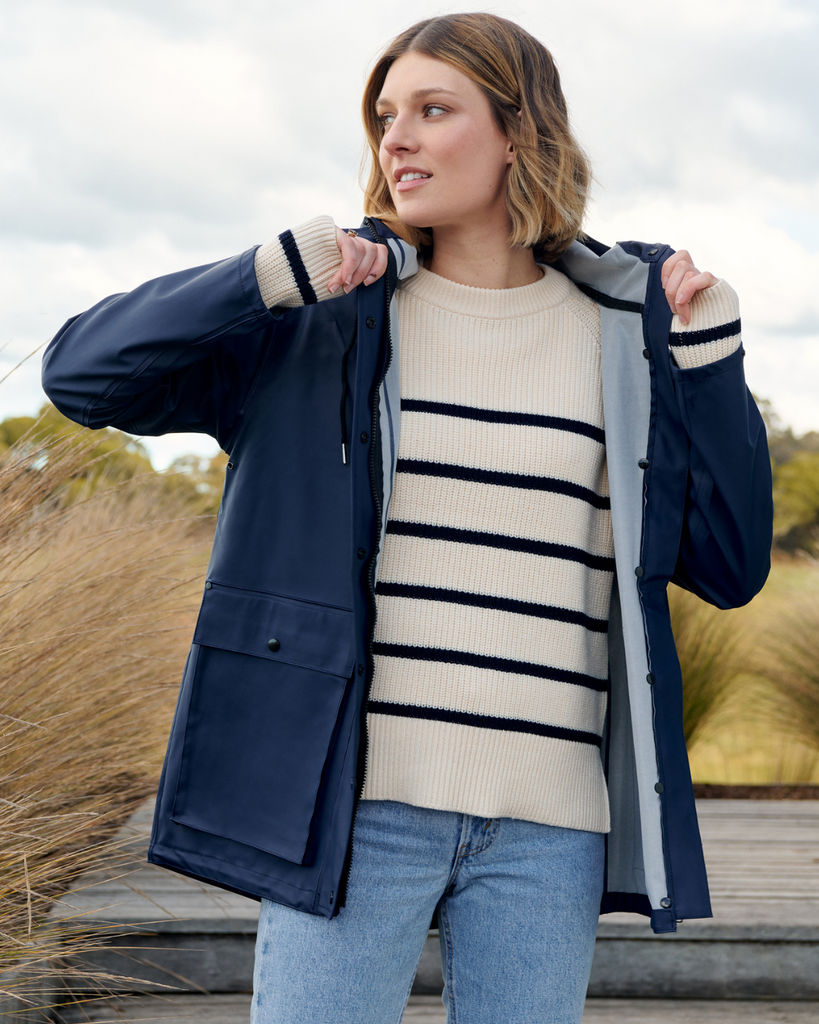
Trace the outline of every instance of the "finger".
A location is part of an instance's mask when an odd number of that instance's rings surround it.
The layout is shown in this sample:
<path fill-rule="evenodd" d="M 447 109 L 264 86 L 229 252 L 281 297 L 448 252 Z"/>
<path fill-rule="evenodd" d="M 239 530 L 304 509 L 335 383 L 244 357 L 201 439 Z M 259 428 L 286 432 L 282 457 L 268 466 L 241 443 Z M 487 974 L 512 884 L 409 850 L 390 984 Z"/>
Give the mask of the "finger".
<path fill-rule="evenodd" d="M 357 239 L 350 240 L 350 244 L 346 252 L 343 252 L 342 264 L 340 270 L 340 275 L 342 287 L 345 292 L 349 293 L 355 285 L 352 283 L 358 267 L 364 255 L 364 243 Z"/>
<path fill-rule="evenodd" d="M 673 295 L 673 302 L 676 313 L 685 325 L 690 321 L 690 309 L 689 304 L 690 298 L 693 293 L 688 287 L 688 282 L 698 274 L 695 268 L 689 268 L 677 285 L 676 290 Z"/>
<path fill-rule="evenodd" d="M 365 286 L 372 284 L 382 276 L 386 271 L 388 264 L 388 254 L 386 246 L 378 244 L 376 258 L 367 276 L 364 281 Z"/>
<path fill-rule="evenodd" d="M 327 289 L 332 295 L 341 288 L 344 280 L 342 274 L 344 258 L 349 254 L 352 241 L 343 229 L 336 227 L 336 241 L 340 255 L 340 261 L 336 270 L 327 282 Z"/>
<path fill-rule="evenodd" d="M 697 272 L 686 275 L 675 297 L 675 301 L 678 313 L 683 323 L 687 324 L 690 320 L 690 303 L 697 292 L 709 288 L 715 284 L 717 280 L 710 272 Z"/>
<path fill-rule="evenodd" d="M 363 279 L 364 286 L 372 284 L 384 274 L 387 268 L 387 248 L 383 245 L 379 244 L 375 248 L 374 258 L 370 267 Z"/>
<path fill-rule="evenodd" d="M 352 238 L 340 229 L 337 229 L 337 243 L 342 257 L 341 264 L 327 283 L 327 287 L 331 294 L 342 288 L 346 291 L 350 290 L 349 282 L 354 274 L 364 250 L 360 247 L 358 238 Z"/>
<path fill-rule="evenodd" d="M 665 291 L 666 297 L 672 312 L 677 313 L 678 311 L 677 296 L 684 281 L 687 275 L 697 272 L 695 267 L 687 260 L 679 260 L 671 270 L 667 278 L 665 286 Z"/>
<path fill-rule="evenodd" d="M 387 266 L 387 250 L 385 246 L 360 238 L 350 239 L 339 239 L 339 247 L 342 252 L 342 264 L 326 285 L 332 295 L 341 287 L 346 294 L 362 283 L 371 284 L 382 276 Z"/>
<path fill-rule="evenodd" d="M 378 246 L 373 243 L 365 242 L 362 257 L 354 273 L 349 282 L 349 287 L 352 289 L 362 283 L 369 275 L 373 265 L 378 255 Z"/>
<path fill-rule="evenodd" d="M 661 279 L 663 288 L 665 288 L 671 273 L 675 266 L 681 261 L 685 261 L 693 264 L 690 255 L 687 250 L 678 250 L 664 262 L 661 273 Z"/>

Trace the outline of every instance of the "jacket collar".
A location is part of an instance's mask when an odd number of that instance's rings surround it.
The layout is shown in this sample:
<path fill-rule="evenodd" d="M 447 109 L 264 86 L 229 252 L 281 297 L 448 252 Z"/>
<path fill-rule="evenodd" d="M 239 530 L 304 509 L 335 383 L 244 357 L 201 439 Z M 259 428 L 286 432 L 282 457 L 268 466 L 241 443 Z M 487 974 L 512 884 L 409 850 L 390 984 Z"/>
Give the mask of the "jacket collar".
<path fill-rule="evenodd" d="M 417 250 L 411 245 L 400 237 L 380 220 L 374 217 L 366 217 L 362 223 L 359 233 L 369 234 L 373 241 L 378 241 L 386 244 L 393 258 L 394 268 L 392 274 L 391 289 L 396 280 L 400 280 L 413 276 L 419 268 Z"/>

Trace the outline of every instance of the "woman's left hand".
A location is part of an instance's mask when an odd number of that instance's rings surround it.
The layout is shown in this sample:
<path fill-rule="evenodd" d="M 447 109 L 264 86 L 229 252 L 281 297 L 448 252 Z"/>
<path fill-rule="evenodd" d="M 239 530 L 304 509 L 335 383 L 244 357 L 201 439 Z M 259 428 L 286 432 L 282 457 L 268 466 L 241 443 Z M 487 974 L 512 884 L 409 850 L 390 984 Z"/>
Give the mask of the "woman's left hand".
<path fill-rule="evenodd" d="M 678 250 L 662 266 L 662 282 L 671 311 L 679 316 L 683 324 L 688 324 L 690 317 L 690 301 L 697 291 L 706 289 L 717 283 L 718 279 L 708 271 L 700 272 L 694 265 L 687 250 Z"/>
<path fill-rule="evenodd" d="M 342 259 L 340 266 L 327 283 L 328 290 L 332 295 L 341 287 L 346 294 L 350 292 L 360 284 L 368 286 L 376 281 L 386 272 L 388 260 L 386 245 L 374 243 L 358 236 L 356 231 L 346 231 L 336 227 L 336 238 Z"/>

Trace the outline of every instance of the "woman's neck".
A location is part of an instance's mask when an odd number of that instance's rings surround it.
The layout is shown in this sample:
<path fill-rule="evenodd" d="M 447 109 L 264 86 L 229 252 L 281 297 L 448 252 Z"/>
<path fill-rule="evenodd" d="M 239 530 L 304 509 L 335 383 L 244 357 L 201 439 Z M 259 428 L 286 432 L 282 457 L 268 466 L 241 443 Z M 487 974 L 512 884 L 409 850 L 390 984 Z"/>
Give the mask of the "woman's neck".
<path fill-rule="evenodd" d="M 437 228 L 434 232 L 432 257 L 426 265 L 428 270 L 453 282 L 479 288 L 498 289 L 521 287 L 538 281 L 543 274 L 536 263 L 531 249 L 511 248 L 506 240 L 506 233 L 501 237 L 496 231 L 490 235 L 460 231 L 454 234 Z"/>

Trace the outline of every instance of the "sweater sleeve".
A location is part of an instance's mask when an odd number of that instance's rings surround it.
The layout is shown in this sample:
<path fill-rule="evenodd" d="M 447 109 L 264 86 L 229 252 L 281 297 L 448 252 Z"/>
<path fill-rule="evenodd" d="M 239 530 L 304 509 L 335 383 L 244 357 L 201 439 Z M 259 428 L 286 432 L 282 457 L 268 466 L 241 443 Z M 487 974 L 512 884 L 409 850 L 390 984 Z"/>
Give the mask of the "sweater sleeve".
<path fill-rule="evenodd" d="M 676 314 L 672 320 L 670 336 L 670 348 L 676 364 L 680 369 L 688 370 L 720 360 L 732 354 L 741 344 L 741 327 L 738 298 L 732 287 L 720 279 L 714 286 L 696 293 L 691 303 L 691 317 L 688 324 L 684 324 Z"/>
<path fill-rule="evenodd" d="M 672 355 L 671 374 L 689 444 L 688 492 L 674 580 L 718 608 L 736 607 L 749 601 L 763 585 L 769 570 L 772 527 L 771 472 L 764 424 L 744 380 L 738 301 L 734 292 L 724 281 L 695 295 L 690 323 L 683 326 L 676 316 L 671 323 L 670 344 Z"/>
<path fill-rule="evenodd" d="M 255 269 L 259 288 L 263 301 L 268 308 L 281 307 L 294 307 L 316 303 L 333 297 L 327 289 L 327 283 L 341 262 L 341 254 L 336 241 L 336 226 L 330 216 L 319 216 L 297 227 L 279 234 L 278 238 L 259 247 L 255 257 Z"/>

